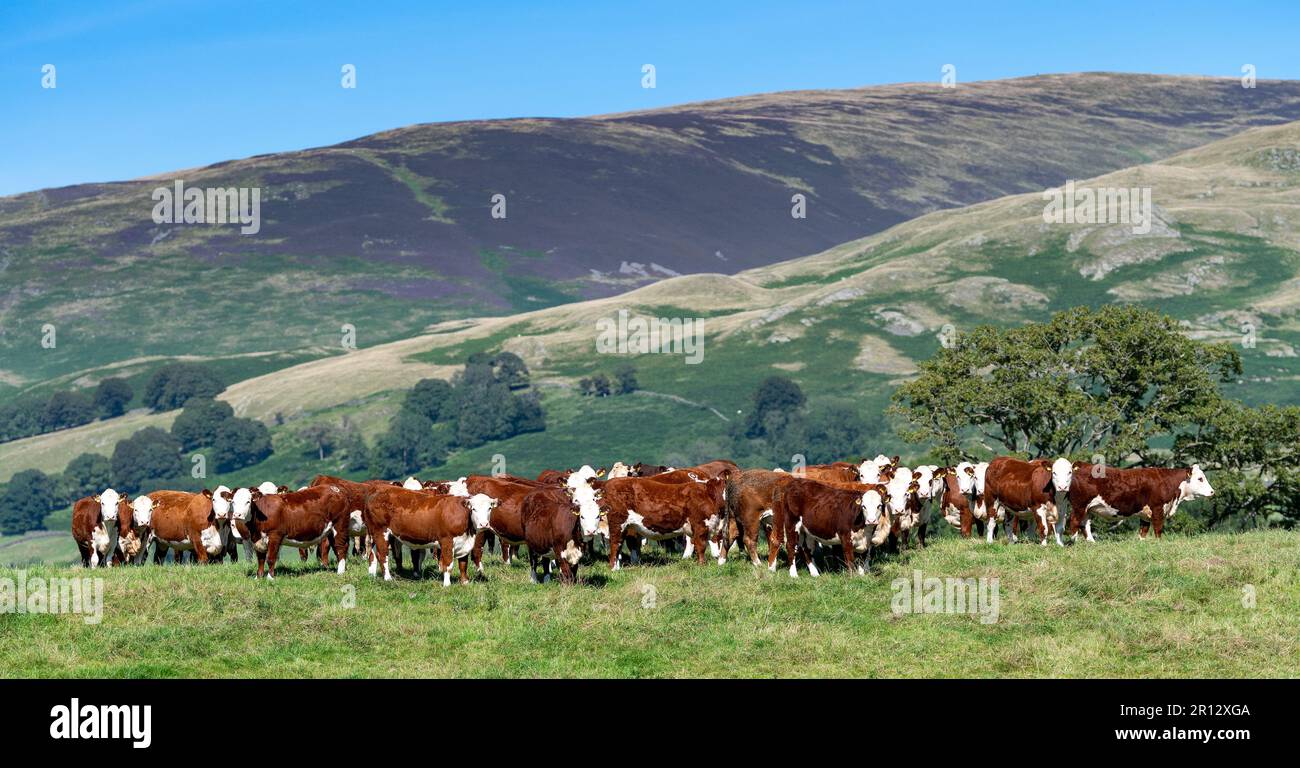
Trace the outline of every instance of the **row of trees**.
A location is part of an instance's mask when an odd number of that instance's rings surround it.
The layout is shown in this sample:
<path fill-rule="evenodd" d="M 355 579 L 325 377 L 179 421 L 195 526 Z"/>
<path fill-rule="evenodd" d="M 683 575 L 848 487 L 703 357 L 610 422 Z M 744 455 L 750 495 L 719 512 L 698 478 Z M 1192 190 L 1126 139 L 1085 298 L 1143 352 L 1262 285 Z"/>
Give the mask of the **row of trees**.
<path fill-rule="evenodd" d="M 793 455 L 803 455 L 808 464 L 824 463 L 856 457 L 869 446 L 876 445 L 887 429 L 881 416 L 864 416 L 852 402 L 830 400 L 810 409 L 805 395 L 797 383 L 787 377 L 777 375 L 766 378 L 756 389 L 744 419 L 733 423 L 730 432 L 732 459 L 744 466 L 788 465 Z"/>
<path fill-rule="evenodd" d="M 606 396 L 630 394 L 639 388 L 635 367 L 629 364 L 623 364 L 616 368 L 611 375 L 604 372 L 597 372 L 589 377 L 581 378 L 578 383 L 578 388 L 581 395 L 602 397 Z"/>
<path fill-rule="evenodd" d="M 125 378 L 112 377 L 101 380 L 94 389 L 56 391 L 47 397 L 28 396 L 0 405 L 0 443 L 84 425 L 101 418 L 114 418 L 125 413 L 136 393 Z M 224 391 L 225 386 L 219 377 L 203 366 L 191 363 L 178 363 L 160 367 L 149 379 L 142 394 L 143 405 L 158 413 L 181 407 L 192 398 L 212 398 Z"/>

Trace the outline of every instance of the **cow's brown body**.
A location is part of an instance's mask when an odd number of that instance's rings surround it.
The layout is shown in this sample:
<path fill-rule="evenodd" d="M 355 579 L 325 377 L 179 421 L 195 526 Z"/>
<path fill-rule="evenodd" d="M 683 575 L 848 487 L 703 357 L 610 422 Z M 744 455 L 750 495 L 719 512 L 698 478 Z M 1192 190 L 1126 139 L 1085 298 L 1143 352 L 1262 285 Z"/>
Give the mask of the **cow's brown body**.
<path fill-rule="evenodd" d="M 765 523 L 768 530 L 768 547 L 769 555 L 779 548 L 782 532 L 773 525 L 773 496 L 776 487 L 781 481 L 791 478 L 791 474 L 760 469 L 749 469 L 729 478 L 727 489 L 726 510 L 729 521 L 735 524 L 735 532 L 742 540 L 745 551 L 754 565 L 760 565 L 757 542 Z M 727 531 L 728 537 L 720 544 L 724 557 L 733 542 L 730 522 Z"/>
<path fill-rule="evenodd" d="M 488 475 L 472 475 L 466 478 L 466 485 L 470 494 L 482 493 L 497 501 L 497 505 L 491 512 L 490 529 L 477 530 L 472 557 L 476 570 L 482 571 L 482 552 L 488 533 L 494 533 L 501 543 L 503 561 L 510 564 L 518 546 L 524 543 L 524 532 L 522 516 L 522 502 L 531 491 L 546 487 L 554 488 L 562 486 L 546 481 L 536 481 L 508 476 L 496 477 Z"/>
<path fill-rule="evenodd" d="M 612 569 L 618 569 L 618 555 L 625 527 L 629 528 L 629 534 L 654 539 L 675 538 L 684 534 L 688 536 L 698 562 L 703 563 L 710 527 L 721 523 L 725 482 L 721 477 L 702 482 L 668 483 L 658 482 L 656 478 L 642 478 L 626 477 L 597 483 L 603 495 L 603 506 L 608 510 L 609 546 L 609 564 Z"/>
<path fill-rule="evenodd" d="M 1055 530 L 1058 514 L 1055 501 L 1055 490 L 1052 480 L 1051 462 L 1041 459 L 1027 461 L 1004 456 L 993 459 L 989 464 L 985 477 L 985 488 L 984 499 L 991 525 L 1000 508 L 1018 519 L 1032 519 L 1042 544 L 1046 544 L 1049 530 Z M 990 541 L 993 534 L 991 530 L 987 533 Z"/>
<path fill-rule="evenodd" d="M 1160 539 L 1167 516 L 1177 507 L 1181 483 L 1190 477 L 1190 469 L 1143 468 L 1125 469 L 1106 467 L 1104 473 L 1095 470 L 1094 465 L 1080 462 L 1074 465 L 1069 494 L 1071 513 L 1066 533 L 1073 535 L 1088 522 L 1088 514 L 1095 514 L 1112 518 L 1128 518 L 1136 516 L 1142 520 L 1139 535 L 1145 537 L 1150 527 L 1154 527 L 1155 536 Z"/>
<path fill-rule="evenodd" d="M 982 535 L 984 531 L 984 524 L 982 520 L 976 520 L 973 513 L 973 502 L 971 496 L 961 493 L 957 477 L 953 472 L 943 478 L 944 490 L 940 500 L 941 512 L 948 522 L 958 528 L 963 538 L 971 538 L 973 529 L 978 528 L 978 532 Z M 977 494 L 974 503 L 981 503 L 984 498 Z"/>
<path fill-rule="evenodd" d="M 173 550 L 178 563 L 183 552 L 191 552 L 200 563 L 207 563 L 208 559 L 221 551 L 220 535 L 212 505 L 211 492 L 195 493 L 163 490 L 146 494 L 156 505 L 152 513 L 149 528 L 152 540 L 156 542 L 155 563 L 161 563 L 168 549 Z"/>
<path fill-rule="evenodd" d="M 258 559 L 257 576 L 265 574 L 273 578 L 281 546 L 314 547 L 328 538 L 329 534 L 348 531 L 350 515 L 354 508 L 354 500 L 344 488 L 337 484 L 324 484 L 293 492 L 268 495 L 254 494 L 251 519 L 245 526 Z M 348 535 L 337 535 L 334 539 L 334 552 L 342 570 L 347 556 Z"/>
<path fill-rule="evenodd" d="M 814 576 L 817 572 L 810 552 L 803 544 L 804 533 L 823 542 L 838 541 L 845 563 L 850 569 L 855 567 L 855 551 L 862 551 L 867 559 L 860 571 L 869 566 L 870 550 L 889 528 L 889 521 L 883 507 L 875 524 L 869 525 L 862 507 L 863 493 L 874 489 L 883 503 L 886 493 L 885 485 L 846 483 L 836 486 L 806 478 L 790 477 L 775 486 L 773 496 L 774 525 L 780 528 L 790 562 L 791 576 L 796 574 L 798 554 L 802 553 Z M 775 551 L 769 553 L 769 568 L 775 568 Z M 880 531 L 874 529 L 883 525 Z"/>
<path fill-rule="evenodd" d="M 80 554 L 83 567 L 91 567 L 91 561 L 95 559 L 95 565 L 106 567 L 124 562 L 119 542 L 124 544 L 135 535 L 131 525 L 132 511 L 125 497 L 118 500 L 118 520 L 105 523 L 100 502 L 94 497 L 86 497 L 76 501 L 73 506 L 71 529 Z M 96 547 L 96 535 L 102 528 L 102 537 L 107 538 L 107 546 L 101 554 Z"/>
<path fill-rule="evenodd" d="M 537 582 L 537 567 L 543 558 L 552 558 L 560 567 L 562 581 L 567 584 L 575 583 L 577 568 L 582 552 L 582 534 L 577 508 L 564 488 L 544 487 L 531 489 L 522 500 L 520 516 L 529 556 L 530 580 Z"/>
<path fill-rule="evenodd" d="M 398 487 L 375 488 L 368 496 L 363 514 L 365 522 L 375 546 L 377 563 L 384 569 L 387 579 L 387 533 L 406 546 L 416 549 L 439 548 L 441 570 L 445 584 L 448 580 L 453 559 L 459 561 L 459 579 L 462 584 L 468 583 L 467 569 L 475 538 L 468 501 L 464 497 L 421 491 L 413 491 Z M 421 576 L 417 567 L 417 579 Z"/>
<path fill-rule="evenodd" d="M 803 476 L 809 479 L 825 482 L 857 482 L 860 478 L 857 466 L 843 462 L 837 462 L 829 465 L 811 465 L 804 468 Z"/>

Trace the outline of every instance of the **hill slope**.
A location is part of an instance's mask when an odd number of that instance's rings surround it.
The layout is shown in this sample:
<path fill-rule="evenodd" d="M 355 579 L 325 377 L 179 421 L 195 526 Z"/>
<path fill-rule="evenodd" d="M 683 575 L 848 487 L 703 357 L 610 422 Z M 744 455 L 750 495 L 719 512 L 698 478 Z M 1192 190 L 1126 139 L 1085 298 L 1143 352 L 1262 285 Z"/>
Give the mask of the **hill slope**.
<path fill-rule="evenodd" d="M 1085 74 L 966 84 L 950 90 L 931 84 L 772 94 L 585 119 L 530 119 L 412 126 L 329 147 L 239 160 L 151 179 L 53 189 L 0 199 L 0 393 L 62 375 L 103 376 L 96 368 L 136 357 L 337 349 L 343 324 L 355 325 L 362 345 L 402 338 L 435 321 L 473 314 L 504 314 L 622 291 L 676 273 L 731 273 L 823 250 L 930 211 L 975 203 L 1157 159 L 1255 125 L 1300 119 L 1300 83 L 1262 81 L 1251 91 L 1232 79 Z M 243 237 L 230 227 L 155 225 L 150 191 L 177 178 L 192 187 L 255 186 L 263 189 L 261 233 Z M 35 343 L 45 322 L 58 326 L 59 346 L 48 350 Z M 489 198 L 498 192 L 507 196 L 507 219 L 489 216 Z M 807 195 L 808 218 L 790 218 L 793 193 Z"/>
<path fill-rule="evenodd" d="M 205 567 L 145 567 L 95 572 L 105 580 L 102 622 L 87 625 L 82 616 L 0 614 L 0 676 L 61 677 L 226 677 L 235 669 L 247 677 L 839 677 L 1294 677 L 1298 670 L 1295 637 L 1300 630 L 1299 541 L 1291 532 L 1259 532 L 1233 535 L 1167 536 L 1157 544 L 1126 537 L 1066 548 L 982 543 L 949 536 L 900 560 L 885 560 L 866 578 L 830 572 L 818 578 L 772 575 L 741 560 L 703 566 L 648 551 L 648 564 L 611 573 L 602 565 L 580 569 L 581 587 L 530 586 L 523 563 L 508 567 L 487 556 L 487 580 L 444 589 L 436 579 L 383 582 L 354 567 L 340 578 L 332 569 L 300 568 L 294 556 L 276 582 L 252 581 L 246 564 Z M 896 578 L 910 584 L 918 570 L 924 578 L 985 578 L 985 624 L 979 614 L 893 613 Z M 26 577 L 86 576 L 85 570 L 38 568 Z"/>

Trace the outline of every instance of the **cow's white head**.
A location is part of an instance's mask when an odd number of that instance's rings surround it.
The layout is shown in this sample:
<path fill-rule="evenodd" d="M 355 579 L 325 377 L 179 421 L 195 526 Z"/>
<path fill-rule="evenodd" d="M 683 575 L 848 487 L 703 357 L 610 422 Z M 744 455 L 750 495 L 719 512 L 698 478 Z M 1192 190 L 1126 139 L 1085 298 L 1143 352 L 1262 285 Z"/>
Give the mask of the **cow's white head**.
<path fill-rule="evenodd" d="M 901 515 L 905 512 L 910 494 L 919 489 L 914 484 L 914 479 L 912 471 L 905 467 L 899 467 L 886 486 L 890 511 L 895 515 Z"/>
<path fill-rule="evenodd" d="M 221 485 L 216 488 L 212 495 L 212 510 L 217 520 L 230 519 L 232 506 L 231 502 L 233 495 L 231 490 L 227 486 Z"/>
<path fill-rule="evenodd" d="M 469 493 L 467 482 L 467 478 L 462 476 L 449 484 L 448 493 L 455 496 L 468 497 Z"/>
<path fill-rule="evenodd" d="M 1189 500 L 1199 496 L 1207 498 L 1213 496 L 1214 492 L 1206 476 L 1198 464 L 1194 464 L 1190 469 L 1188 479 L 1180 483 L 1180 494 L 1182 499 Z"/>
<path fill-rule="evenodd" d="M 1052 465 L 1052 481 L 1057 493 L 1065 493 L 1069 491 L 1071 484 L 1073 473 L 1073 467 L 1071 462 L 1065 458 L 1057 458 Z"/>
<path fill-rule="evenodd" d="M 601 492 L 593 487 L 587 482 L 583 482 L 579 487 L 573 489 L 570 493 L 571 498 L 577 506 L 577 514 L 580 519 L 580 526 L 584 539 L 589 539 L 597 533 L 603 512 L 600 507 Z"/>
<path fill-rule="evenodd" d="M 983 495 L 985 491 L 985 480 L 986 474 L 989 464 L 988 462 L 980 462 L 974 466 L 974 490 L 977 495 Z"/>
<path fill-rule="evenodd" d="M 863 510 L 867 525 L 875 525 L 879 522 L 884 511 L 884 498 L 880 492 L 874 489 L 864 492 L 860 502 Z"/>
<path fill-rule="evenodd" d="M 423 484 L 413 476 L 409 477 L 403 482 L 402 487 L 407 490 L 417 491 L 423 489 Z"/>
<path fill-rule="evenodd" d="M 942 477 L 939 473 L 940 468 L 936 465 L 922 465 L 915 470 L 914 479 L 918 484 L 918 495 L 921 500 L 928 500 L 942 493 Z"/>
<path fill-rule="evenodd" d="M 471 521 L 477 530 L 489 527 L 491 512 L 498 504 L 497 500 L 483 493 L 479 493 L 467 498 L 471 514 Z"/>
<path fill-rule="evenodd" d="M 568 488 L 574 492 L 587 485 L 587 480 L 598 476 L 598 472 L 589 465 L 584 465 L 571 473 L 565 481 Z"/>
<path fill-rule="evenodd" d="M 880 480 L 881 470 L 891 465 L 894 461 L 882 454 L 870 460 L 865 460 L 859 465 L 858 470 L 861 482 L 866 483 L 878 483 Z"/>
<path fill-rule="evenodd" d="M 264 495 L 275 495 L 278 491 L 278 486 L 269 481 L 265 481 L 256 488 Z"/>
<path fill-rule="evenodd" d="M 964 461 L 957 464 L 954 471 L 959 492 L 964 495 L 969 495 L 975 492 L 975 465 L 969 462 Z"/>
<path fill-rule="evenodd" d="M 119 503 L 123 498 L 114 490 L 110 488 L 94 498 L 101 505 L 101 516 L 104 521 L 114 521 L 118 520 Z"/>
<path fill-rule="evenodd" d="M 631 467 L 620 461 L 616 461 L 611 468 L 608 474 L 609 479 L 621 478 L 630 476 Z"/>
<path fill-rule="evenodd" d="M 244 487 L 240 487 L 233 492 L 231 503 L 231 516 L 233 520 L 247 523 L 251 517 L 251 511 L 254 489 Z"/>
<path fill-rule="evenodd" d="M 135 498 L 132 504 L 132 517 L 134 526 L 148 526 L 151 522 L 152 513 L 157 505 L 155 501 L 146 495 L 140 495 Z"/>

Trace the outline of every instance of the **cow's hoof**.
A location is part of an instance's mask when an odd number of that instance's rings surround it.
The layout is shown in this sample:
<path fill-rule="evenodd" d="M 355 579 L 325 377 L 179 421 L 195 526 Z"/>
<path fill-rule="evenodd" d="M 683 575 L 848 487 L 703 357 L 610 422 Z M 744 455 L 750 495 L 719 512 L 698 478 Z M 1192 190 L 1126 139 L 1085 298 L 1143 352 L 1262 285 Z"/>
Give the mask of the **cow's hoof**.
<path fill-rule="evenodd" d="M 346 560 L 340 560 L 337 567 L 337 575 L 344 575 L 346 570 Z"/>

